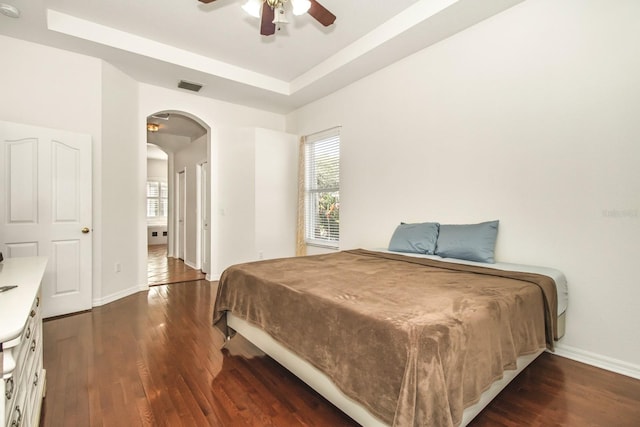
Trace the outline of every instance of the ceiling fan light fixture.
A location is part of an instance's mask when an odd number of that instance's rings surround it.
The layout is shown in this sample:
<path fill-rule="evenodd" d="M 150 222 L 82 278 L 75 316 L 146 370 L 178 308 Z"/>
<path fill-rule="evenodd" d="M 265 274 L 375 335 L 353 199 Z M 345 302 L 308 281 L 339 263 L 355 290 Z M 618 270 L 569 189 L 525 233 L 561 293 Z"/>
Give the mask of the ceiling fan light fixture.
<path fill-rule="evenodd" d="M 288 24 L 289 22 L 286 17 L 284 7 L 280 6 L 274 10 L 274 18 L 272 22 L 275 24 Z"/>
<path fill-rule="evenodd" d="M 307 13 L 311 6 L 311 2 L 308 0 L 291 0 L 292 2 L 293 10 L 293 14 L 297 16 L 302 15 L 305 13 Z"/>
<path fill-rule="evenodd" d="M 262 0 L 248 0 L 242 7 L 245 12 L 246 12 L 250 15 L 257 18 L 260 18 L 260 13 L 262 4 Z"/>

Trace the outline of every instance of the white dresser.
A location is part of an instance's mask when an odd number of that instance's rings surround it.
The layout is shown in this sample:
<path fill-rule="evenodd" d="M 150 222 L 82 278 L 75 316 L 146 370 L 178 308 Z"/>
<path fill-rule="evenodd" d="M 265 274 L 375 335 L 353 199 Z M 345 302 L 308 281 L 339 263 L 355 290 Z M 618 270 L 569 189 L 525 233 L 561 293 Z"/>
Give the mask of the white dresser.
<path fill-rule="evenodd" d="M 5 292 L 0 292 L 0 370 L 3 379 L 0 383 L 0 394 L 4 399 L 4 404 L 0 406 L 0 426 L 13 427 L 30 427 L 39 425 L 41 407 L 45 389 L 45 373 L 42 360 L 42 322 L 40 300 L 40 286 L 47 262 L 45 257 L 6 258 L 0 265 L 0 286 L 9 285 L 18 285 L 18 287 Z"/>

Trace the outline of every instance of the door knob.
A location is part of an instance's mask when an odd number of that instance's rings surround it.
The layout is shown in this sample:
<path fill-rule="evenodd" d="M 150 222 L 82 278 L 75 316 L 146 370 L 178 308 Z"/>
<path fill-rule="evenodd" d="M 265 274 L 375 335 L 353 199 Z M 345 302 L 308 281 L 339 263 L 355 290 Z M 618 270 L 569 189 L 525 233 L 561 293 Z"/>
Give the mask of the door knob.
<path fill-rule="evenodd" d="M 90 232 L 90 229 L 88 227 L 84 227 L 81 229 L 82 233 L 86 234 Z"/>

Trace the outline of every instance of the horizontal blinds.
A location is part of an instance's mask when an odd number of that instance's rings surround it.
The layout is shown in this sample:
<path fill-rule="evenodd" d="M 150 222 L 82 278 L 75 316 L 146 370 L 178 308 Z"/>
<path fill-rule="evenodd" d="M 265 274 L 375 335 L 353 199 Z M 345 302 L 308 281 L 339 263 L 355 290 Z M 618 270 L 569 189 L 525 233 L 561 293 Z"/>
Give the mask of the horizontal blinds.
<path fill-rule="evenodd" d="M 339 211 L 340 203 L 339 199 L 340 141 L 339 127 L 305 137 L 305 235 L 308 242 L 326 244 L 336 247 L 339 240 Z"/>
<path fill-rule="evenodd" d="M 158 182 L 151 181 L 147 182 L 147 197 L 159 197 L 160 193 L 159 182 Z"/>
<path fill-rule="evenodd" d="M 147 184 L 147 217 L 166 217 L 168 213 L 168 187 L 166 182 L 148 181 Z"/>

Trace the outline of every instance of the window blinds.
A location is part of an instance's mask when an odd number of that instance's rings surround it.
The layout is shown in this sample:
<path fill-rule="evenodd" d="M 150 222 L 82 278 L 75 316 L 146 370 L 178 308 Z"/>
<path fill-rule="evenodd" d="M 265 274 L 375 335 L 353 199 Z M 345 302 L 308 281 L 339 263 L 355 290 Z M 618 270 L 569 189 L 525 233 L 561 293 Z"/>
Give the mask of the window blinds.
<path fill-rule="evenodd" d="M 166 217 L 168 212 L 168 187 L 166 182 L 152 181 L 147 181 L 147 217 Z"/>
<path fill-rule="evenodd" d="M 305 146 L 305 235 L 307 243 L 334 247 L 338 247 L 339 237 L 339 212 L 340 206 L 339 191 L 340 185 L 339 180 L 340 158 L 340 128 L 335 128 L 315 134 L 306 137 Z"/>

